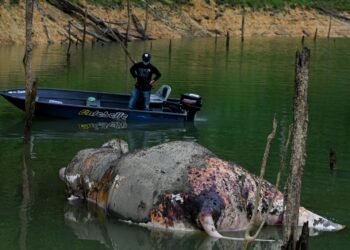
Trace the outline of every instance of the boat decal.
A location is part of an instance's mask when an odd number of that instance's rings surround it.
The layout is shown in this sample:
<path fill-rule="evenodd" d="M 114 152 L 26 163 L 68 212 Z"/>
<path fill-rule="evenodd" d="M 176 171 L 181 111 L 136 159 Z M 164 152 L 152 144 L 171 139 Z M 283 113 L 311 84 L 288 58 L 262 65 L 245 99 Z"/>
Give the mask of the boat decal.
<path fill-rule="evenodd" d="M 8 91 L 8 94 L 24 94 L 25 92 L 25 90 L 18 90 L 14 91 Z"/>
<path fill-rule="evenodd" d="M 63 102 L 61 101 L 49 99 L 51 100 L 47 101 L 51 104 L 63 104 Z"/>
<path fill-rule="evenodd" d="M 87 109 L 82 109 L 78 114 L 78 115 L 83 116 L 87 116 L 103 118 L 108 118 L 116 120 L 126 120 L 128 116 L 129 115 L 123 112 L 118 112 L 100 111 L 94 111 Z"/>

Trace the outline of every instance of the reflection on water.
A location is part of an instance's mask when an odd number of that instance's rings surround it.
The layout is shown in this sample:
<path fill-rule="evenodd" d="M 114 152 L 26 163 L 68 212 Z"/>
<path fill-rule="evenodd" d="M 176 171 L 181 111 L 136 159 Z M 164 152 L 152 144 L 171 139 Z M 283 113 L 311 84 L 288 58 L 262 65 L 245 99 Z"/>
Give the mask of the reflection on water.
<path fill-rule="evenodd" d="M 243 241 L 236 241 L 212 238 L 208 236 L 203 232 L 199 231 L 188 232 L 174 231 L 169 231 L 145 228 L 140 226 L 114 220 L 106 216 L 103 210 L 92 204 L 88 204 L 77 199 L 76 201 L 65 203 L 64 216 L 66 224 L 70 227 L 75 235 L 80 239 L 97 241 L 110 249 L 194 249 L 206 250 L 217 249 L 221 250 L 238 249 L 242 249 Z M 264 229 L 259 237 L 274 239 L 274 242 L 254 242 L 250 249 L 280 249 L 282 233 L 280 228 L 273 227 Z M 238 232 L 230 235 L 237 237 L 243 237 L 244 232 Z"/>
<path fill-rule="evenodd" d="M 130 149 L 139 149 L 166 142 L 171 140 L 178 139 L 193 141 L 197 141 L 197 130 L 194 123 L 175 123 L 131 122 L 122 121 L 102 122 L 86 122 L 79 120 L 69 120 L 40 118 L 34 119 L 32 131 L 33 140 L 37 140 L 59 138 L 80 138 L 91 138 L 102 137 L 107 139 L 110 138 L 121 138 L 128 142 Z M 0 138 L 17 138 L 23 136 L 22 132 L 24 124 L 24 121 L 8 120 L 4 119 L 7 126 L 0 127 Z"/>

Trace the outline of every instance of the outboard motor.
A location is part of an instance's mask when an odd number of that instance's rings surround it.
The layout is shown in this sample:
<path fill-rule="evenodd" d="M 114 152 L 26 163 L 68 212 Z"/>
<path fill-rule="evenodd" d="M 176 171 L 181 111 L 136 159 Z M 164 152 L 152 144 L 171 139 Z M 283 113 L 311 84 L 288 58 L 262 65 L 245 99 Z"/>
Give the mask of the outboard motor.
<path fill-rule="evenodd" d="M 181 94 L 180 102 L 182 109 L 187 111 L 187 120 L 189 121 L 193 121 L 195 116 L 196 112 L 200 110 L 202 106 L 201 99 L 202 99 L 200 95 L 192 93 L 183 93 L 185 94 Z"/>

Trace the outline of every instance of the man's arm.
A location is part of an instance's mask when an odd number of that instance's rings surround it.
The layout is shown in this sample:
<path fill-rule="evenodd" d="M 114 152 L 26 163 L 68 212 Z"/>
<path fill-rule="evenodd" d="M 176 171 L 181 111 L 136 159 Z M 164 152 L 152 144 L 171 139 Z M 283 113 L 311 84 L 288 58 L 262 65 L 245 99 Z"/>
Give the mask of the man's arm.
<path fill-rule="evenodd" d="M 138 77 L 137 76 L 136 72 L 137 64 L 132 64 L 134 65 L 130 68 L 130 72 L 133 77 L 134 78 Z"/>
<path fill-rule="evenodd" d="M 152 64 L 152 73 L 156 74 L 155 75 L 155 77 L 153 79 L 154 82 L 158 80 L 161 76 L 161 74 L 159 70 L 154 66 Z"/>

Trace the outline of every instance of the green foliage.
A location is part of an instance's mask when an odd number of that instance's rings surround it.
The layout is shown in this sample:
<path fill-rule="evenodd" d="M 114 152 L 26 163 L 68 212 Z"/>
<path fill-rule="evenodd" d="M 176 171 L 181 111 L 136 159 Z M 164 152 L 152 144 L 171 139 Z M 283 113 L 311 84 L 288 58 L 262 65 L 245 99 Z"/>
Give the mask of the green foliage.
<path fill-rule="evenodd" d="M 267 7 L 277 9 L 281 9 L 286 6 L 294 7 L 298 6 L 309 7 L 315 6 L 333 9 L 344 10 L 350 10 L 350 0 L 215 0 L 220 4 L 227 4 L 235 6 L 248 6 L 255 9 L 259 9 Z"/>
<path fill-rule="evenodd" d="M 19 0 L 10 0 L 10 4 L 13 5 L 17 4 L 18 5 L 19 4 Z"/>

